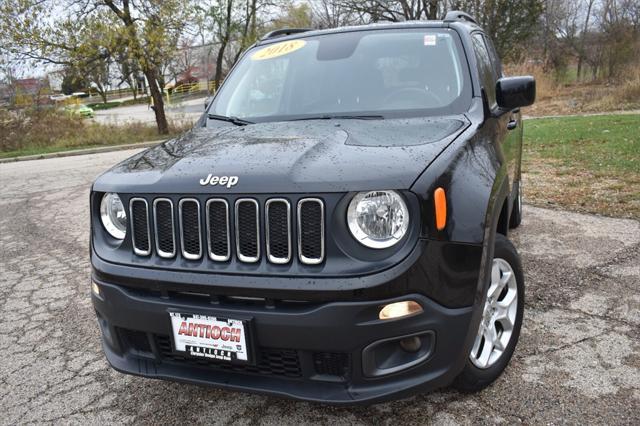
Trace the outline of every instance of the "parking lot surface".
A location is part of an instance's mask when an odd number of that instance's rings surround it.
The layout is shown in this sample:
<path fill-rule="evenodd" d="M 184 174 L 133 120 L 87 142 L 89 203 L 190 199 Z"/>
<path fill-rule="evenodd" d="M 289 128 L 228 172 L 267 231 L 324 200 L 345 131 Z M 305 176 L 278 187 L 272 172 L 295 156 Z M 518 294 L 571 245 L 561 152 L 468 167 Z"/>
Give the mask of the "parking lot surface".
<path fill-rule="evenodd" d="M 136 104 L 127 106 L 95 111 L 95 116 L 94 120 L 102 124 L 108 124 L 123 125 L 137 122 L 142 123 L 151 124 L 155 124 L 155 115 L 153 110 L 146 104 Z M 204 111 L 204 105 L 206 98 L 198 98 L 166 105 L 165 112 L 168 119 L 175 124 L 182 123 L 193 123 L 201 116 Z"/>
<path fill-rule="evenodd" d="M 109 368 L 101 352 L 98 329 L 90 301 L 88 241 L 88 196 L 91 181 L 106 168 L 136 151 L 119 152 L 5 164 L 0 164 L 0 372 L 0 424 L 8 425 L 41 421 L 96 424 L 119 423 L 319 424 L 380 424 L 575 423 L 640 424 L 640 222 L 607 218 L 525 206 L 523 226 L 512 236 L 523 257 L 527 289 L 527 298 L 523 332 L 513 360 L 503 376 L 493 385 L 479 394 L 467 395 L 447 390 L 369 407 L 338 408 L 125 376 Z"/>

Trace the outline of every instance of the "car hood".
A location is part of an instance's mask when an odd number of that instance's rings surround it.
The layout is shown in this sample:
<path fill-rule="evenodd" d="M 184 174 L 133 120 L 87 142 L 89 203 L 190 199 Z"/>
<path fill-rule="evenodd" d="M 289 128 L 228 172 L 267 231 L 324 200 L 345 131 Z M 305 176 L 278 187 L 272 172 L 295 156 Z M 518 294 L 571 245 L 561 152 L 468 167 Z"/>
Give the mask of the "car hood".
<path fill-rule="evenodd" d="M 318 120 L 260 123 L 240 127 L 222 122 L 214 122 L 215 128 L 198 127 L 177 138 L 163 143 L 138 154 L 119 164 L 96 180 L 93 190 L 129 193 L 260 193 L 338 192 L 383 189 L 408 189 L 420 174 L 454 138 L 470 124 L 464 115 L 450 117 L 373 120 Z M 231 189 L 226 186 L 201 185 L 201 181 L 211 174 L 215 176 L 237 176 L 237 182 Z"/>

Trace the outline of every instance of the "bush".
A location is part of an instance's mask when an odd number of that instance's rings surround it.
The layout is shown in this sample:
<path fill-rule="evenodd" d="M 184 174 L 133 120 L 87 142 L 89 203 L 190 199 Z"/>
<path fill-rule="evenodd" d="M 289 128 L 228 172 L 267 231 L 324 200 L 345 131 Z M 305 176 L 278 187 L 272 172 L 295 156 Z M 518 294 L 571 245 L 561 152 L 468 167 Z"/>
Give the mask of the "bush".
<path fill-rule="evenodd" d="M 121 105 L 121 102 L 115 101 L 111 101 L 113 102 L 101 103 L 94 103 L 88 104 L 86 105 L 94 110 L 105 110 L 117 107 Z"/>
<path fill-rule="evenodd" d="M 538 101 L 552 98 L 557 93 L 560 85 L 553 74 L 554 73 L 545 72 L 541 64 L 532 61 L 524 63 L 505 65 L 505 74 L 509 76 L 526 75 L 533 75 L 536 80 L 536 98 Z"/>
<path fill-rule="evenodd" d="M 145 104 L 149 103 L 149 99 L 148 95 L 143 97 L 139 97 L 136 99 L 131 99 L 121 102 L 121 106 L 133 105 L 140 104 Z"/>
<path fill-rule="evenodd" d="M 72 117 L 62 112 L 51 109 L 23 109 L 14 111 L 0 110 L 0 151 L 6 152 L 20 150 L 26 147 L 33 148 L 39 148 L 49 146 L 60 140 L 73 138 L 73 134 L 81 133 L 83 125 L 80 119 Z"/>
<path fill-rule="evenodd" d="M 113 124 L 105 125 L 71 116 L 53 108 L 41 109 L 34 108 L 12 111 L 0 109 L 0 156 L 9 156 L 24 155 L 85 147 L 114 145 L 156 140 L 162 139 L 167 137 L 158 135 L 156 126 L 140 123 L 130 123 L 123 125 L 117 125 Z M 190 123 L 178 123 L 171 126 L 171 135 L 179 134 L 190 127 Z"/>
<path fill-rule="evenodd" d="M 105 103 L 92 103 L 86 105 L 94 110 L 105 110 L 118 107 L 125 106 L 141 104 L 145 104 L 149 103 L 149 97 L 145 96 L 146 97 L 139 97 L 136 99 L 131 99 L 124 101 L 112 101 Z"/>

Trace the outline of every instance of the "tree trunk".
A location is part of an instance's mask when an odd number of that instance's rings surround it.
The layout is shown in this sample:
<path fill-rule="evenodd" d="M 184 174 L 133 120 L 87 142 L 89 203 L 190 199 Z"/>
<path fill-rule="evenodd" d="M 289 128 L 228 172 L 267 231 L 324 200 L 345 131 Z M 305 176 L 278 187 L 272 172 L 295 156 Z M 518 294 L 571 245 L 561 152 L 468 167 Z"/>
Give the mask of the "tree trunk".
<path fill-rule="evenodd" d="M 582 67 L 585 56 L 585 47 L 587 35 L 589 27 L 589 23 L 591 15 L 592 8 L 595 0 L 589 0 L 588 5 L 587 11 L 581 34 L 580 47 L 577 68 L 577 78 L 579 82 L 581 79 L 581 75 Z"/>
<path fill-rule="evenodd" d="M 165 114 L 163 97 L 158 84 L 158 80 L 154 70 L 146 69 L 144 73 L 147 79 L 150 93 L 153 100 L 153 110 L 154 110 L 158 133 L 164 135 L 169 133 L 169 129 L 167 119 Z"/>
<path fill-rule="evenodd" d="M 227 0 L 225 23 L 224 33 L 223 34 L 220 41 L 220 45 L 216 61 L 216 66 L 215 83 L 216 91 L 220 86 L 222 78 L 222 69 L 224 58 L 224 53 L 228 43 L 230 39 L 231 29 L 231 25 L 233 6 L 233 0 Z"/>
<path fill-rule="evenodd" d="M 224 56 L 225 51 L 227 42 L 225 40 L 220 43 L 219 51 L 217 55 L 216 62 L 215 83 L 215 87 L 216 89 L 220 87 L 222 76 L 222 71 Z"/>
<path fill-rule="evenodd" d="M 577 81 L 581 81 L 582 68 L 583 64 L 583 57 L 581 53 L 578 58 L 577 67 L 576 78 L 577 76 Z"/>
<path fill-rule="evenodd" d="M 429 0 L 428 3 L 428 8 L 426 12 L 428 20 L 436 20 L 438 17 L 438 6 L 439 0 Z"/>

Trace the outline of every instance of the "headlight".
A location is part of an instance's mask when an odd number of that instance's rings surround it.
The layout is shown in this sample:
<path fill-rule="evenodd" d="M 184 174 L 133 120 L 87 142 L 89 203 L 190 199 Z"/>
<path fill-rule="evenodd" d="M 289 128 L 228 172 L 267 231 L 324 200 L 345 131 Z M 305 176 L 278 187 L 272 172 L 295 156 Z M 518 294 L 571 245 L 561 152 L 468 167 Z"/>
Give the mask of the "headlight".
<path fill-rule="evenodd" d="M 120 240 L 124 239 L 126 233 L 127 219 L 127 213 L 118 195 L 114 193 L 106 193 L 103 197 L 101 202 L 100 209 L 101 222 L 109 234 L 114 238 Z"/>
<path fill-rule="evenodd" d="M 350 231 L 356 240 L 368 247 L 378 249 L 387 248 L 393 246 L 405 235 L 409 225 L 409 216 L 408 209 L 400 194 L 394 191 L 372 191 L 357 194 L 352 200 L 348 208 L 347 218 Z"/>

